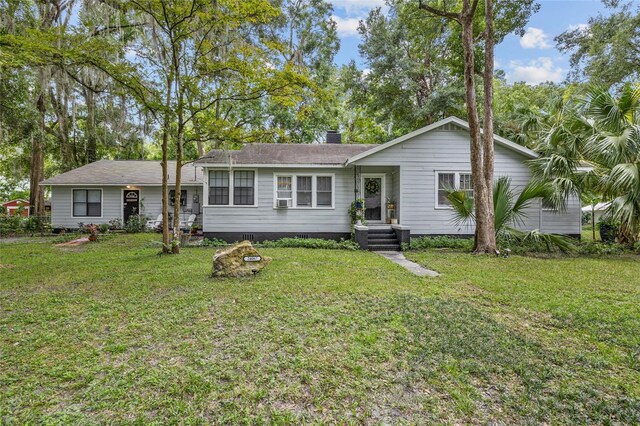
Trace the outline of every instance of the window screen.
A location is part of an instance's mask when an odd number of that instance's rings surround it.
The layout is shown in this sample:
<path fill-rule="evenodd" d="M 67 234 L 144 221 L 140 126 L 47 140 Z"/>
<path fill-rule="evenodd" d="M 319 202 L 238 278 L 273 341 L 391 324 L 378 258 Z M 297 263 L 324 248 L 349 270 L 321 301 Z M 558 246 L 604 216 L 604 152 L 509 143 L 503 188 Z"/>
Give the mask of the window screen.
<path fill-rule="evenodd" d="M 297 176 L 297 186 L 296 190 L 297 194 L 297 198 L 296 205 L 301 206 L 312 207 L 312 176 Z"/>
<path fill-rule="evenodd" d="M 449 206 L 450 202 L 447 197 L 447 191 L 453 190 L 455 187 L 455 173 L 439 173 L 438 176 L 438 206 Z"/>
<path fill-rule="evenodd" d="M 229 205 L 229 171 L 209 171 L 209 205 Z"/>
<path fill-rule="evenodd" d="M 277 199 L 292 199 L 292 176 L 277 176 Z"/>
<path fill-rule="evenodd" d="M 254 171 L 234 171 L 234 205 L 254 205 Z"/>
<path fill-rule="evenodd" d="M 324 206 L 322 207 L 332 206 L 332 176 L 318 176 L 316 184 L 317 186 L 316 192 L 317 194 L 317 198 L 316 202 L 317 206 Z"/>

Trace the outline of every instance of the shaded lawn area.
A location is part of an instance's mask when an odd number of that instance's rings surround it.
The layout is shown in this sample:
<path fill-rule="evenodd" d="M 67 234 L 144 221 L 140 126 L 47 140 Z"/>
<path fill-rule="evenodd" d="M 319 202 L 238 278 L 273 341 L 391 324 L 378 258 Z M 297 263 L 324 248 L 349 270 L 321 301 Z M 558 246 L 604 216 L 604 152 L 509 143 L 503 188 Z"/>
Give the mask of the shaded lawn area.
<path fill-rule="evenodd" d="M 519 257 L 479 258 L 461 253 L 438 251 L 407 253 L 408 257 L 444 274 L 439 278 L 419 278 L 373 253 L 298 249 L 261 250 L 275 261 L 252 280 L 213 280 L 208 277 L 213 249 L 187 249 L 179 256 L 157 256 L 158 246 L 149 244 L 157 235 L 114 236 L 76 249 L 58 249 L 48 242 L 0 244 L 0 264 L 15 266 L 0 269 L 0 418 L 18 423 L 274 423 L 435 423 L 580 424 L 632 424 L 640 422 L 640 258 L 633 257 L 549 259 Z"/>

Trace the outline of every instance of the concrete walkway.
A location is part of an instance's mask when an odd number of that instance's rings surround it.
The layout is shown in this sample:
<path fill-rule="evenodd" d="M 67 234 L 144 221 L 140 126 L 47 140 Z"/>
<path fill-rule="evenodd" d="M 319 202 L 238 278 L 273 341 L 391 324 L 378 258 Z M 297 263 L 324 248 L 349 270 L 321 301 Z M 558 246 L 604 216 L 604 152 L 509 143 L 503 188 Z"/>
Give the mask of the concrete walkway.
<path fill-rule="evenodd" d="M 437 277 L 441 274 L 435 271 L 427 269 L 418 264 L 407 259 L 402 252 L 388 251 L 379 251 L 375 252 L 395 263 L 403 267 L 416 275 L 421 276 Z"/>

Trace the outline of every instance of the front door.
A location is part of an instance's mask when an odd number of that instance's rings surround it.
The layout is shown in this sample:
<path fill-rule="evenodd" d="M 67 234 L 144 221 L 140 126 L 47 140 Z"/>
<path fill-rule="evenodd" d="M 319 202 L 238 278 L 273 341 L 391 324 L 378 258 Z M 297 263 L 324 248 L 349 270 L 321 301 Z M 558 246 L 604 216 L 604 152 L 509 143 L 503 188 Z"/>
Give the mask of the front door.
<path fill-rule="evenodd" d="M 384 218 L 384 194 L 385 190 L 384 185 L 384 175 L 363 175 L 362 184 L 364 190 L 365 210 L 365 219 L 370 222 L 382 222 Z"/>
<path fill-rule="evenodd" d="M 139 190 L 135 190 L 125 189 L 123 192 L 123 218 L 125 223 L 127 223 L 130 217 L 136 215 L 140 214 L 139 207 Z"/>

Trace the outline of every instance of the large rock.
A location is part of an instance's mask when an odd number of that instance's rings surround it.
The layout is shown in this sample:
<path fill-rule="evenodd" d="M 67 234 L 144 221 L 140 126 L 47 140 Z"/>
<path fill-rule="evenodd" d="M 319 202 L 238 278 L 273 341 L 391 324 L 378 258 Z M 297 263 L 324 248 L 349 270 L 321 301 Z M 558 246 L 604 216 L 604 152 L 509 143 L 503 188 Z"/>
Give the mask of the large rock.
<path fill-rule="evenodd" d="M 252 275 L 263 268 L 271 262 L 271 258 L 262 256 L 258 252 L 252 245 L 250 241 L 243 241 L 215 253 L 213 260 L 213 268 L 212 277 L 236 277 Z"/>

